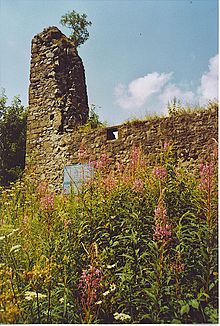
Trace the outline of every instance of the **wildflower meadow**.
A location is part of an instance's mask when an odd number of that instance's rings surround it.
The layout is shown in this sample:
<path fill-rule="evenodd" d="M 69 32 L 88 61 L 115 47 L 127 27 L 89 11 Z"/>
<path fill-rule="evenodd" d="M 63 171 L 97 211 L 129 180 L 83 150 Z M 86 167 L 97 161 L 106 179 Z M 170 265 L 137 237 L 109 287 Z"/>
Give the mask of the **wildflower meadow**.
<path fill-rule="evenodd" d="M 96 162 L 90 162 L 85 150 L 79 150 L 79 163 L 92 164 L 94 173 L 80 183 L 79 189 L 67 194 L 55 193 L 43 182 L 34 183 L 27 177 L 5 189 L 1 189 L 0 214 L 0 323 L 73 323 L 218 323 L 218 266 L 217 237 L 218 233 L 217 204 L 217 157 L 216 142 L 212 138 L 206 160 L 184 162 L 178 159 L 173 144 L 161 144 L 161 150 L 151 165 L 139 146 L 133 147 L 128 164 L 117 163 L 113 164 L 105 152 Z"/>

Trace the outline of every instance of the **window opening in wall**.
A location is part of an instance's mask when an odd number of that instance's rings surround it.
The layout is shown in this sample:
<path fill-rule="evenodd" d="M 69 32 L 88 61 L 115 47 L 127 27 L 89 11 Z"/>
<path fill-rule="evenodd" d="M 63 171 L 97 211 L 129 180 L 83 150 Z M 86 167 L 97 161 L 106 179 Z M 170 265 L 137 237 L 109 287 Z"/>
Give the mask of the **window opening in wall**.
<path fill-rule="evenodd" d="M 108 129 L 107 130 L 107 140 L 113 140 L 118 139 L 118 129 L 116 128 L 110 128 Z"/>
<path fill-rule="evenodd" d="M 63 193 L 68 194 L 72 193 L 70 192 L 72 191 L 76 193 L 80 193 L 84 183 L 92 178 L 93 174 L 93 167 L 89 164 L 72 164 L 64 167 L 63 189 Z"/>

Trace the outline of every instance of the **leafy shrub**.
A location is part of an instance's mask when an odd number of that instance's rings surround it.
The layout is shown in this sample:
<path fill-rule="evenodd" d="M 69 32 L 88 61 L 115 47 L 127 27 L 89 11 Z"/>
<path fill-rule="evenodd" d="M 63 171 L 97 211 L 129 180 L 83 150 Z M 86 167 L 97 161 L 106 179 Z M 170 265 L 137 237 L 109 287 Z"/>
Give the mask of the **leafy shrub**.
<path fill-rule="evenodd" d="M 8 186 L 12 182 L 18 179 L 22 174 L 24 169 L 25 159 L 26 126 L 26 109 L 21 103 L 19 96 L 15 96 L 11 104 L 7 106 L 7 98 L 3 89 L 0 96 L 0 186 Z"/>

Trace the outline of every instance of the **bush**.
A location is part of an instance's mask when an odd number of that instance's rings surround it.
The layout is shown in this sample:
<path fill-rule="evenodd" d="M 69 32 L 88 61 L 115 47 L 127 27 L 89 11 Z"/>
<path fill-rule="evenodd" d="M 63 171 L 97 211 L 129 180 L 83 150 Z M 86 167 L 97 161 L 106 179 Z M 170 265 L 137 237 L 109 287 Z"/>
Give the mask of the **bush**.
<path fill-rule="evenodd" d="M 19 97 L 14 97 L 14 98 L 10 106 L 6 106 L 7 98 L 3 90 L 0 99 L 0 186 L 8 186 L 12 182 L 13 182 L 21 176 L 23 172 L 25 163 L 25 153 L 26 131 L 26 111 Z"/>

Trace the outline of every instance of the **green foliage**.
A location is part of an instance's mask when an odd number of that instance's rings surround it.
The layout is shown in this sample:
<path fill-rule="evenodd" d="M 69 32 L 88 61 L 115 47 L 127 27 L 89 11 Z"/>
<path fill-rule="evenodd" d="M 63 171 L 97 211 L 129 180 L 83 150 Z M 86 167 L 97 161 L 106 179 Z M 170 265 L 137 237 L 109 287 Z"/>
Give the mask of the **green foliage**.
<path fill-rule="evenodd" d="M 210 160 L 200 167 L 195 164 L 189 167 L 181 162 L 177 162 L 171 145 L 165 144 L 161 151 L 159 164 L 151 168 L 139 148 L 133 148 L 128 165 L 116 164 L 115 169 L 109 169 L 109 157 L 103 153 L 99 160 L 93 163 L 95 171 L 92 180 L 83 184 L 80 193 L 67 195 L 54 194 L 43 182 L 37 187 L 27 180 L 23 183 L 19 182 L 13 187 L 2 192 L 0 208 L 0 248 L 1 252 L 0 265 L 0 319 L 2 323 L 145 323 L 217 323 L 218 318 L 217 213 L 217 163 L 214 142 L 210 152 Z"/>
<path fill-rule="evenodd" d="M 171 102 L 170 104 L 168 101 L 168 112 L 169 116 L 174 116 L 178 114 L 178 113 L 181 109 L 181 103 L 179 99 L 178 101 L 176 97 L 174 97 L 172 101 Z"/>
<path fill-rule="evenodd" d="M 95 111 L 96 110 L 96 106 L 93 104 L 91 104 L 89 110 L 89 117 L 87 122 L 87 126 L 88 124 L 92 129 L 95 128 L 100 127 L 98 126 L 103 126 L 104 124 L 100 121 L 99 116 Z"/>
<path fill-rule="evenodd" d="M 180 100 L 175 97 L 174 97 L 172 101 L 170 102 L 168 101 L 167 109 L 168 107 L 168 113 L 170 117 L 173 117 L 184 114 L 190 114 L 196 111 L 197 112 L 201 112 L 207 110 L 218 109 L 218 99 L 214 99 L 209 101 L 205 107 L 201 106 L 198 104 L 193 106 L 189 104 L 187 106 L 183 106 Z"/>
<path fill-rule="evenodd" d="M 92 23 L 91 22 L 87 20 L 87 16 L 88 15 L 84 14 L 81 15 L 73 10 L 73 11 L 67 13 L 61 17 L 60 23 L 64 26 L 70 29 L 71 29 L 70 39 L 74 42 L 75 46 L 78 47 L 83 44 L 84 44 L 87 39 L 89 38 L 89 33 L 87 29 L 87 27 L 92 25 Z"/>
<path fill-rule="evenodd" d="M 169 117 L 173 117 L 182 115 L 187 114 L 192 114 L 196 113 L 207 112 L 207 110 L 211 110 L 210 111 L 218 109 L 218 99 L 214 99 L 209 101 L 206 106 L 201 106 L 198 104 L 194 105 L 186 104 L 188 105 L 183 105 L 180 100 L 175 97 L 174 97 L 172 101 L 168 101 L 167 106 L 168 113 Z M 152 112 L 154 113 L 147 113 L 144 117 L 140 118 L 140 117 L 134 115 L 133 117 L 125 121 L 124 124 L 130 124 L 137 123 L 137 124 L 145 121 L 149 121 L 159 119 L 157 120 L 162 119 L 166 117 L 168 115 L 164 114 L 159 114 Z"/>
<path fill-rule="evenodd" d="M 79 129 L 85 131 L 89 131 L 93 129 L 106 126 L 106 124 L 105 122 L 101 122 L 99 116 L 96 112 L 96 105 L 92 104 L 91 104 L 89 108 L 89 116 L 86 124 L 79 126 Z"/>
<path fill-rule="evenodd" d="M 7 98 L 3 90 L 0 99 L 0 186 L 5 186 L 9 185 L 9 183 L 14 181 L 21 176 L 24 168 L 25 154 L 26 127 L 26 110 L 22 104 L 20 99 L 18 96 L 14 97 L 14 98 L 10 106 L 7 105 Z"/>

